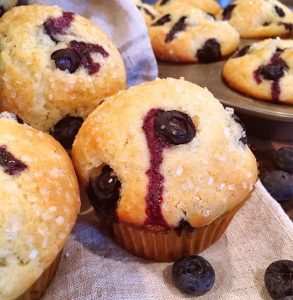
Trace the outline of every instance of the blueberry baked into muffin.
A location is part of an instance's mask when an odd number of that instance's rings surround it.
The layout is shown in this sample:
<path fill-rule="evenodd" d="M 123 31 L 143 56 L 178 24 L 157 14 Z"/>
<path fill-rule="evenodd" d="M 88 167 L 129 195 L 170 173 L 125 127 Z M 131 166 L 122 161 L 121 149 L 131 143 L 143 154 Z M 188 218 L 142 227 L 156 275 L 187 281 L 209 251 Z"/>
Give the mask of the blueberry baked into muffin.
<path fill-rule="evenodd" d="M 49 135 L 17 122 L 23 122 L 8 113 L 0 113 L 0 120 L 0 244 L 0 299 L 11 300 L 15 299 L 22 300 L 38 300 L 52 280 L 57 269 L 62 249 L 69 237 L 70 232 L 75 222 L 80 207 L 79 190 L 77 181 L 71 161 L 64 149 Z"/>
<path fill-rule="evenodd" d="M 205 12 L 213 15 L 214 16 L 218 15 L 221 11 L 221 8 L 218 3 L 214 0 L 159 0 L 155 5 L 155 7 L 159 12 L 164 14 L 165 13 L 173 10 L 175 13 L 180 7 L 181 6 L 188 6 L 192 8 L 197 8 Z"/>
<path fill-rule="evenodd" d="M 235 29 L 226 22 L 217 21 L 211 16 L 195 8 L 192 9 L 181 8 L 175 12 L 170 12 L 156 19 L 149 27 L 149 33 L 153 49 L 157 58 L 164 61 L 179 62 L 191 62 L 208 63 L 221 60 L 222 58 L 231 54 L 236 50 L 239 44 L 239 35 Z"/>
<path fill-rule="evenodd" d="M 148 25 L 155 19 L 159 16 L 159 12 L 151 5 L 146 4 L 139 0 L 134 0 L 135 4 L 142 14 L 145 21 L 146 25 Z"/>
<path fill-rule="evenodd" d="M 19 0 L 0 0 L 0 17 L 7 11 L 17 5 L 18 1 Z"/>
<path fill-rule="evenodd" d="M 90 21 L 73 13 L 63 11 L 56 6 L 31 5 L 13 8 L 0 19 L 0 109 L 10 111 L 16 114 L 33 127 L 42 131 L 49 132 L 67 148 L 71 146 L 75 134 L 81 125 L 83 120 L 91 111 L 95 109 L 104 98 L 111 95 L 124 88 L 126 83 L 125 67 L 118 51 L 106 35 Z"/>
<path fill-rule="evenodd" d="M 229 86 L 238 91 L 261 100 L 270 101 L 286 104 L 293 105 L 293 40 L 284 40 L 277 38 L 275 39 L 268 39 L 242 48 L 235 57 L 228 60 L 223 67 L 223 76 Z"/>
<path fill-rule="evenodd" d="M 189 254 L 199 253 L 215 242 L 225 230 L 233 216 L 245 202 L 253 189 L 257 176 L 257 167 L 255 158 L 247 145 L 246 135 L 240 121 L 230 110 L 226 111 L 210 92 L 184 80 L 166 79 L 158 80 L 128 89 L 110 97 L 91 114 L 83 124 L 73 145 L 72 156 L 75 168 L 102 223 L 111 228 L 118 243 L 136 255 L 160 261 L 170 261 Z"/>
<path fill-rule="evenodd" d="M 236 28 L 242 38 L 263 38 L 280 36 L 281 37 L 293 37 L 293 13 L 290 9 L 280 2 L 276 0 L 255 0 L 251 1 L 245 0 L 236 0 L 226 7 L 222 14 L 222 19 L 228 21 L 235 28 Z"/>

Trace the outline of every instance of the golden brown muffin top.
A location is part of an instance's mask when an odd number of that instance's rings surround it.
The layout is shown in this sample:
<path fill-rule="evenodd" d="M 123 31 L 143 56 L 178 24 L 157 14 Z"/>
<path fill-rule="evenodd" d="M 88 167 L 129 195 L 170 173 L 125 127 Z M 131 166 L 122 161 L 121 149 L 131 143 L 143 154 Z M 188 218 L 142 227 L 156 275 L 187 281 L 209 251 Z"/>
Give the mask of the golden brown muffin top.
<path fill-rule="evenodd" d="M 26 125 L 21 125 L 11 118 L 0 118 L 0 246 L 0 299 L 15 299 L 27 290 L 50 265 L 55 259 L 68 239 L 78 213 L 80 204 L 78 183 L 70 160 L 66 152 L 53 138 Z"/>

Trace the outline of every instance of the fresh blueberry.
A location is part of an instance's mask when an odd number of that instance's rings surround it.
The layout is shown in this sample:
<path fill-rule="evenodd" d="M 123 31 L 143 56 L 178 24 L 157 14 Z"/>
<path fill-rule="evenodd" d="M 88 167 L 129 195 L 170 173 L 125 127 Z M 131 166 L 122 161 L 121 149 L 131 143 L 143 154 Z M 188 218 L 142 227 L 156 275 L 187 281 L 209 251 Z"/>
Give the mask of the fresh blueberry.
<path fill-rule="evenodd" d="M 273 171 L 262 178 L 262 182 L 265 187 L 272 196 L 274 198 L 279 202 L 281 202 L 292 199 L 293 197 L 293 175 L 283 171 Z"/>
<path fill-rule="evenodd" d="M 56 140 L 60 142 L 63 147 L 67 149 L 71 149 L 73 143 L 76 135 L 78 132 L 83 122 L 83 118 L 79 117 L 76 117 L 67 115 L 56 124 L 50 132 L 50 133 Z"/>
<path fill-rule="evenodd" d="M 211 290 L 214 284 L 215 280 L 215 273 L 213 268 L 207 260 L 200 256 L 188 256 L 174 263 L 172 270 L 173 281 L 176 287 L 182 292 L 187 294 L 196 296 L 200 296 L 206 293 Z"/>
<path fill-rule="evenodd" d="M 174 40 L 177 33 L 185 30 L 185 29 L 187 25 L 185 22 L 186 18 L 187 18 L 186 16 L 182 16 L 174 25 L 171 29 L 169 33 L 167 34 L 165 39 L 165 43 L 169 43 L 173 40 Z"/>
<path fill-rule="evenodd" d="M 232 15 L 232 13 L 234 9 L 237 6 L 234 4 L 230 4 L 227 6 L 226 7 L 223 12 L 222 17 L 223 20 L 230 20 Z"/>
<path fill-rule="evenodd" d="M 67 49 L 63 49 L 55 51 L 51 56 L 51 57 L 55 62 L 56 67 L 61 70 L 64 71 L 69 71 L 69 73 L 74 73 L 78 68 L 80 64 L 81 59 L 77 51 L 74 51 L 76 50 L 69 48 L 65 48 Z"/>
<path fill-rule="evenodd" d="M 216 39 L 212 38 L 212 39 L 207 40 L 201 49 L 198 50 L 196 55 L 200 63 L 208 63 L 217 61 L 221 59 L 221 47 L 219 43 Z"/>
<path fill-rule="evenodd" d="M 274 299 L 282 300 L 285 299 L 293 299 L 293 260 L 280 260 L 272 263 L 269 266 L 266 270 L 264 277 L 265 285 L 270 295 Z"/>
<path fill-rule="evenodd" d="M 291 173 L 293 173 L 293 147 L 283 147 L 276 152 L 274 156 L 274 161 L 276 165 L 276 166 L 285 171 Z"/>
<path fill-rule="evenodd" d="M 241 142 L 245 145 L 247 145 L 248 140 L 247 142 L 246 128 L 244 124 L 236 114 L 233 114 L 232 116 L 233 120 L 241 126 L 243 130 L 243 134 L 241 138 L 240 139 Z"/>
<path fill-rule="evenodd" d="M 285 15 L 285 14 L 284 10 L 280 7 L 275 5 L 274 8 L 276 12 L 279 17 L 284 17 Z"/>
<path fill-rule="evenodd" d="M 153 26 L 161 26 L 171 21 L 171 15 L 169 14 L 167 14 L 165 15 L 160 18 L 155 22 L 152 24 L 150 25 Z"/>
<path fill-rule="evenodd" d="M 15 176 L 24 171 L 29 167 L 23 162 L 16 158 L 12 153 L 8 151 L 6 146 L 2 145 L 1 147 L 0 145 L 0 167 L 4 169 L 4 172 L 8 174 L 8 175 Z"/>
<path fill-rule="evenodd" d="M 176 145 L 189 143 L 195 137 L 196 131 L 195 127 L 191 118 L 186 114 L 175 110 L 171 111 L 162 112 L 157 115 L 155 119 L 155 129 L 160 138 L 167 143 L 170 144 Z"/>
<path fill-rule="evenodd" d="M 90 183 L 87 189 L 87 193 L 90 200 L 92 204 L 96 211 L 106 216 L 116 208 L 120 195 L 120 190 L 121 184 L 115 172 L 107 165 L 103 167 L 101 174 L 97 176 L 90 179 Z"/>

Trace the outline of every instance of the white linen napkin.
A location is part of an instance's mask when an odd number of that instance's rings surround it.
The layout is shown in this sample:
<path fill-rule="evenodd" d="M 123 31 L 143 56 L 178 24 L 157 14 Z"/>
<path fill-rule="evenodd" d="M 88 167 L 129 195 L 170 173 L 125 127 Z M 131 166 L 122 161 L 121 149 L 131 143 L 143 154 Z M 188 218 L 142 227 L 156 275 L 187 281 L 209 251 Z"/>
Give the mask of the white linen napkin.
<path fill-rule="evenodd" d="M 211 263 L 215 270 L 216 276 L 216 281 L 212 290 L 204 296 L 198 298 L 189 297 L 182 294 L 173 286 L 171 275 L 172 263 L 157 263 L 136 257 L 123 250 L 110 239 L 99 226 L 95 216 L 93 212 L 80 217 L 69 242 L 64 251 L 62 260 L 55 279 L 46 294 L 43 300 L 94 300 L 98 299 L 113 300 L 136 300 L 140 299 L 147 300 L 163 299 L 174 300 L 180 299 L 233 300 L 247 300 L 270 299 L 264 285 L 264 272 L 271 262 L 282 259 L 293 259 L 293 224 L 281 207 L 267 192 L 259 181 L 252 197 L 238 213 L 220 240 L 201 254 Z"/>

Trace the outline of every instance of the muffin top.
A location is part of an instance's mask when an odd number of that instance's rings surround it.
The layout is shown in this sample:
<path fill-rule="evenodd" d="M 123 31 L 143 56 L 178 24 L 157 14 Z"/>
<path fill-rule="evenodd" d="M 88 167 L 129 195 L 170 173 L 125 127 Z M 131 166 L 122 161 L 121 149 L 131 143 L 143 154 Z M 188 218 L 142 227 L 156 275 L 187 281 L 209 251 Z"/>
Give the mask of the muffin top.
<path fill-rule="evenodd" d="M 246 46 L 240 50 L 236 57 L 232 58 L 225 63 L 223 70 L 223 75 L 229 85 L 235 89 L 244 93 L 263 100 L 289 104 L 293 105 L 293 40 L 283 40 L 279 38 L 274 39 L 269 39 Z"/>
<path fill-rule="evenodd" d="M 244 0 L 235 0 L 234 2 L 226 7 L 222 14 L 222 19 L 228 21 L 232 26 L 236 28 L 242 38 L 260 38 L 282 36 L 293 36 L 293 13 L 290 9 L 280 2 L 276 0 L 256 0 L 252 1 Z"/>
<path fill-rule="evenodd" d="M 53 138 L 26 125 L 20 125 L 9 113 L 1 113 L 0 120 L 0 207 L 0 299 L 15 299 L 27 290 L 50 265 L 55 259 L 69 237 L 70 232 L 75 222 L 80 205 L 78 183 L 70 160 L 66 152 Z"/>
<path fill-rule="evenodd" d="M 181 8 L 179 7 L 187 6 L 191 8 L 197 8 L 203 11 L 213 15 L 215 16 L 221 12 L 221 9 L 218 3 L 214 0 L 164 0 L 160 0 L 155 4 L 155 8 L 160 12 L 165 13 L 167 9 L 168 11 L 173 10 L 174 12 Z"/>
<path fill-rule="evenodd" d="M 229 23 L 221 21 L 216 21 L 214 17 L 196 8 L 188 8 L 180 5 L 176 11 L 170 10 L 166 10 L 165 14 L 159 17 L 152 22 L 149 27 L 149 33 L 153 49 L 157 58 L 168 61 L 185 62 L 194 62 L 207 63 L 217 61 L 230 54 L 236 50 L 239 44 L 239 34 Z"/>
<path fill-rule="evenodd" d="M 155 81 L 134 87 L 110 97 L 90 115 L 81 128 L 73 145 L 73 161 L 80 179 L 87 188 L 88 195 L 97 211 L 104 216 L 113 215 L 119 221 L 139 226 L 148 226 L 167 229 L 187 223 L 194 227 L 201 227 L 209 224 L 228 210 L 232 209 L 249 195 L 257 178 L 257 167 L 255 158 L 248 147 L 245 132 L 239 120 L 229 108 L 227 112 L 208 90 L 183 80 L 169 79 L 159 79 Z"/>
<path fill-rule="evenodd" d="M 104 98 L 115 93 L 119 90 L 125 88 L 126 80 L 125 68 L 121 56 L 116 48 L 105 34 L 89 20 L 70 12 L 66 12 L 56 6 L 31 5 L 15 7 L 0 18 L 0 109 L 10 111 L 18 115 L 27 123 L 33 127 L 45 131 L 52 130 L 54 126 L 66 116 L 76 117 L 84 119 Z"/>

